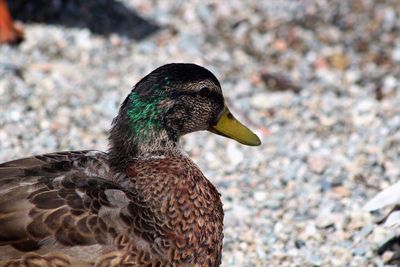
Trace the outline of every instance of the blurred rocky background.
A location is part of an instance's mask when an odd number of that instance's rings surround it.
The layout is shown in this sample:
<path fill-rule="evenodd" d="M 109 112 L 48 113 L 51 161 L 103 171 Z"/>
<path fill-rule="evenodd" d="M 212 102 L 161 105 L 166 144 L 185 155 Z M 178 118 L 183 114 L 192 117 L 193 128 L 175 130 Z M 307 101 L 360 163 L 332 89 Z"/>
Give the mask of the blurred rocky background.
<path fill-rule="evenodd" d="M 226 99 L 234 113 L 262 137 L 262 147 L 244 147 L 230 140 L 206 133 L 198 133 L 187 136 L 184 141 L 184 148 L 221 192 L 225 211 L 225 235 L 223 266 L 382 266 L 391 253 L 386 251 L 381 258 L 376 255 L 378 246 L 395 234 L 395 230 L 374 227 L 375 217 L 361 209 L 365 202 L 380 190 L 397 181 L 400 176 L 400 6 L 399 0 L 238 1 L 197 0 L 189 1 L 178 0 L 148 1 L 141 0 L 33 1 L 14 0 L 8 2 L 14 17 L 22 22 L 26 39 L 18 46 L 0 45 L 0 162 L 34 154 L 63 150 L 107 149 L 107 132 L 120 104 L 135 83 L 152 69 L 169 62 L 195 62 L 212 70 L 221 81 Z"/>

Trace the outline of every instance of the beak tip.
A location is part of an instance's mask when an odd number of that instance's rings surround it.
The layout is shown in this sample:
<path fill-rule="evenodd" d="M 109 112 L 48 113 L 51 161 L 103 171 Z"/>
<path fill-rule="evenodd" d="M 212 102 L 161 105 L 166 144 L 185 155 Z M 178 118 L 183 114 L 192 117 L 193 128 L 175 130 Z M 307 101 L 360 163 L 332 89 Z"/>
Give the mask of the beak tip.
<path fill-rule="evenodd" d="M 257 136 L 258 140 L 257 145 L 255 146 L 259 146 L 263 143 L 261 141 Z"/>
<path fill-rule="evenodd" d="M 262 143 L 260 139 L 257 135 L 255 135 L 254 140 L 251 141 L 247 143 L 247 145 L 252 146 L 260 146 Z"/>
<path fill-rule="evenodd" d="M 253 134 L 252 136 L 246 139 L 241 139 L 243 140 L 238 139 L 234 139 L 238 142 L 244 145 L 251 146 L 260 146 L 262 143 L 260 139 L 257 135 Z"/>
<path fill-rule="evenodd" d="M 255 144 L 254 146 L 260 146 L 262 144 L 261 140 L 258 140 Z"/>

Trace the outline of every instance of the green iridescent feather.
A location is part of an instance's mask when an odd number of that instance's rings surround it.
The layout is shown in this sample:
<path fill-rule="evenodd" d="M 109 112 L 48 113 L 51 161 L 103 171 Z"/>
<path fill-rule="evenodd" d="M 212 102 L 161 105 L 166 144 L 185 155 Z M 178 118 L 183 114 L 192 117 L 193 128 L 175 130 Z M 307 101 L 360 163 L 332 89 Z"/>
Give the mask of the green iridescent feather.
<path fill-rule="evenodd" d="M 148 135 L 152 132 L 160 128 L 159 115 L 163 110 L 158 109 L 158 105 L 165 97 L 164 92 L 157 86 L 159 88 L 155 88 L 155 94 L 151 96 L 147 97 L 142 97 L 135 92 L 132 92 L 130 96 L 130 107 L 128 111 L 128 116 L 130 120 L 130 124 L 134 134 L 136 137 L 143 138 Z"/>

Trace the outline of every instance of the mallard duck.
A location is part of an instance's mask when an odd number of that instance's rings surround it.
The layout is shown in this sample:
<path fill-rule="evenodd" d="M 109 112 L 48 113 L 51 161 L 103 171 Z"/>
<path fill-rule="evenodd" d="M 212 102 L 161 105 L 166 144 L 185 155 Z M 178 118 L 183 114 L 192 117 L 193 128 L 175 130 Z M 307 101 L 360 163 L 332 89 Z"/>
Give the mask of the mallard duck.
<path fill-rule="evenodd" d="M 383 190 L 366 203 L 363 209 L 367 211 L 375 211 L 387 207 L 392 207 L 386 215 L 386 216 L 376 223 L 381 224 L 386 227 L 400 228 L 400 181 Z M 377 251 L 380 255 L 387 251 L 392 251 L 393 253 L 392 257 L 386 262 L 387 264 L 400 266 L 400 232 L 399 235 L 390 238 L 381 244 Z"/>
<path fill-rule="evenodd" d="M 0 266 L 220 266 L 223 235 L 223 212 L 220 194 L 191 159 L 180 149 L 179 140 L 181 136 L 195 131 L 206 130 L 222 136 L 234 139 L 243 144 L 253 146 L 260 145 L 260 139 L 233 116 L 225 104 L 219 81 L 209 70 L 194 64 L 173 63 L 159 67 L 139 81 L 122 104 L 116 117 L 113 121 L 109 137 L 109 152 L 89 150 L 53 153 L 22 159 L 0 164 Z"/>

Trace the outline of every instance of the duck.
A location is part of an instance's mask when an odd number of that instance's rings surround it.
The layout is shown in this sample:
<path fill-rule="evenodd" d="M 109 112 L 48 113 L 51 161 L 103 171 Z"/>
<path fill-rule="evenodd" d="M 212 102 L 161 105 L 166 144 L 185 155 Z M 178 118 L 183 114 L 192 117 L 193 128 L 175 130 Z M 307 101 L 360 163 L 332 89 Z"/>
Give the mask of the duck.
<path fill-rule="evenodd" d="M 377 253 L 380 255 L 385 254 L 383 253 L 388 252 L 392 255 L 386 260 L 385 264 L 392 265 L 400 266 L 400 197 L 400 181 L 397 182 L 380 191 L 363 206 L 363 210 L 369 212 L 375 212 L 386 208 L 387 210 L 383 217 L 375 222 L 385 228 L 393 228 L 391 229 L 398 233 L 394 235 L 381 242 L 381 243 L 377 249 Z"/>
<path fill-rule="evenodd" d="M 0 0 L 0 43 L 6 43 L 15 44 L 19 43 L 23 40 L 24 36 L 24 34 L 20 25 L 16 24 L 13 20 L 7 4 L 7 0 Z"/>
<path fill-rule="evenodd" d="M 216 188 L 204 175 L 199 168 L 180 147 L 179 141 L 182 136 L 193 132 L 205 130 L 250 146 L 259 146 L 261 142 L 258 136 L 234 117 L 225 103 L 220 83 L 213 73 L 201 66 L 190 63 L 170 63 L 157 68 L 140 80 L 133 88 L 121 105 L 118 113 L 112 122 L 109 134 L 109 148 L 107 152 L 92 150 L 58 152 L 23 158 L 0 164 L 0 266 L 94 266 L 98 267 L 123 266 L 220 266 L 223 240 L 223 208 L 220 195 Z"/>

